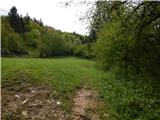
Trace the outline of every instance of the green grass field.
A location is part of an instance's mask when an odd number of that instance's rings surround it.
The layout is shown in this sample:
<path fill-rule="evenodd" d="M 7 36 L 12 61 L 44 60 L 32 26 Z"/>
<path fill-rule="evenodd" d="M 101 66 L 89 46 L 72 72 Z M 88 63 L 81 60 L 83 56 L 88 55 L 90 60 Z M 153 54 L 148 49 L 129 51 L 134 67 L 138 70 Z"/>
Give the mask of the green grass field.
<path fill-rule="evenodd" d="M 62 92 L 68 92 L 73 90 L 77 87 L 79 86 L 81 87 L 85 85 L 93 85 L 97 84 L 98 79 L 101 75 L 101 71 L 97 70 L 93 61 L 85 60 L 86 59 L 72 58 L 58 58 L 48 59 L 28 58 L 2 58 L 2 84 L 7 81 L 10 80 L 14 79 L 19 76 L 17 75 L 23 74 L 21 73 L 26 74 L 30 77 L 31 77 L 33 82 L 38 82 L 47 83 L 54 87 L 57 91 Z"/>
<path fill-rule="evenodd" d="M 66 111 L 70 111 L 73 106 L 72 102 L 72 98 L 74 97 L 75 92 L 77 88 L 86 87 L 98 91 L 101 100 L 104 104 L 103 108 L 96 112 L 100 113 L 98 114 L 105 113 L 109 113 L 109 117 L 107 114 L 101 119 L 108 120 L 118 120 L 116 119 L 123 120 L 125 119 L 130 120 L 147 120 L 156 119 L 160 118 L 159 113 L 158 92 L 154 92 L 152 87 L 153 83 L 141 84 L 145 78 L 144 77 L 136 76 L 132 80 L 127 79 L 122 75 L 117 75 L 115 71 L 104 72 L 98 69 L 95 62 L 90 60 L 83 59 L 71 57 L 67 57 L 65 58 L 52 58 L 48 59 L 32 58 L 2 58 L 2 86 L 4 86 L 10 82 L 11 80 L 14 85 L 14 80 L 18 80 L 20 79 L 25 80 L 29 80 L 35 84 L 45 84 L 50 86 L 56 91 L 58 96 L 63 100 L 63 106 Z M 24 79 L 24 75 L 28 77 Z"/>
<path fill-rule="evenodd" d="M 95 65 L 96 65 L 94 61 L 87 60 L 78 58 L 69 57 L 67 58 L 52 58 L 48 59 L 32 58 L 2 58 L 2 86 L 10 82 L 10 81 L 22 79 L 24 75 L 27 76 L 27 80 L 29 80 L 35 84 L 45 84 L 50 86 L 56 91 L 58 95 L 63 101 L 64 109 L 68 110 L 67 111 L 71 110 L 72 105 L 72 101 L 71 101 L 77 88 L 85 87 L 90 88 L 96 90 L 98 90 L 100 84 L 99 79 L 100 81 L 102 74 L 103 76 L 103 72 L 97 69 Z"/>

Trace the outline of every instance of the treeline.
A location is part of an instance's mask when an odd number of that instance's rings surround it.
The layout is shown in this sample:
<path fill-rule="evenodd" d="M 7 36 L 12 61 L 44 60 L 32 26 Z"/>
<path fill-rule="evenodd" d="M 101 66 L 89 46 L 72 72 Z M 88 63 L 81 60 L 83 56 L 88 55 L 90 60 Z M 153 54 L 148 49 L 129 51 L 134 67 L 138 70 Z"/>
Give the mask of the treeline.
<path fill-rule="evenodd" d="M 92 20 L 90 30 L 90 36 L 96 45 L 95 50 L 96 55 L 97 59 L 102 67 L 107 70 L 113 68 L 114 66 L 118 66 L 122 68 L 134 70 L 135 73 L 143 72 L 144 71 L 151 75 L 151 76 L 155 76 L 159 77 L 160 65 L 160 2 L 156 1 L 143 1 L 139 2 L 127 1 L 96 1 L 96 8 L 92 16 Z"/>
<path fill-rule="evenodd" d="M 77 56 L 81 56 L 87 58 L 91 58 L 92 56 L 89 49 L 87 42 L 88 40 L 88 36 L 81 35 L 74 32 L 75 33 L 62 32 L 51 27 L 47 26 L 43 24 L 42 20 L 33 19 L 28 15 L 22 17 L 22 15 L 19 15 L 17 11 L 16 7 L 12 7 L 9 12 L 7 16 L 1 16 L 1 23 L 2 21 L 1 28 L 2 37 L 1 39 L 2 43 L 2 47 L 1 52 L 2 56 L 17 56 L 38 57 L 43 57 L 64 56 L 70 56 L 72 55 Z"/>
<path fill-rule="evenodd" d="M 114 116 L 116 120 L 155 120 L 160 119 L 160 114 L 159 110 L 160 106 L 159 102 L 160 98 L 160 33 L 160 2 L 156 1 L 102 1 L 100 0 L 95 3 L 94 10 L 90 24 L 90 34 L 89 38 L 93 41 L 90 43 L 95 45 L 94 50 L 94 54 L 100 67 L 107 71 L 107 75 L 104 79 L 105 90 L 103 90 L 104 98 L 108 104 L 112 106 L 112 114 L 114 111 Z"/>

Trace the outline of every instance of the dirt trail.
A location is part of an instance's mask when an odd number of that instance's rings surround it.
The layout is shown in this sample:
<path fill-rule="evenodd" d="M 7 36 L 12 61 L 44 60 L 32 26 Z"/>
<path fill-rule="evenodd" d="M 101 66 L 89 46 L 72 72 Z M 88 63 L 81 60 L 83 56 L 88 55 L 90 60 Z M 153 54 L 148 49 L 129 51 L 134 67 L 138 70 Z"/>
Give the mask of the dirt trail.
<path fill-rule="evenodd" d="M 34 85 L 29 82 L 25 81 L 19 81 L 3 86 L 2 87 L 2 96 L 1 94 L 2 100 L 2 120 L 6 120 L 10 119 L 17 120 L 65 120 L 100 120 L 98 115 L 96 114 L 97 112 L 97 108 L 101 107 L 100 101 L 98 101 L 98 96 L 97 92 L 90 89 L 82 88 L 77 90 L 74 97 L 73 98 L 74 105 L 72 110 L 73 112 L 69 114 L 70 113 L 65 113 L 61 106 L 63 105 L 62 101 L 56 96 L 56 91 L 55 91 L 47 86 L 40 86 Z"/>
<path fill-rule="evenodd" d="M 2 87 L 2 120 L 64 120 L 69 117 L 68 115 L 64 114 L 64 112 L 65 111 L 61 110 L 61 100 L 57 99 L 54 91 L 48 87 L 44 86 L 37 86 L 25 81 L 26 82 L 18 81 L 11 84 Z"/>
<path fill-rule="evenodd" d="M 73 120 L 100 120 L 98 115 L 96 113 L 97 106 L 98 108 L 100 105 L 100 103 L 97 98 L 98 96 L 97 92 L 95 91 L 83 88 L 81 89 L 79 89 L 76 93 L 76 95 L 73 101 L 74 101 L 73 116 Z"/>

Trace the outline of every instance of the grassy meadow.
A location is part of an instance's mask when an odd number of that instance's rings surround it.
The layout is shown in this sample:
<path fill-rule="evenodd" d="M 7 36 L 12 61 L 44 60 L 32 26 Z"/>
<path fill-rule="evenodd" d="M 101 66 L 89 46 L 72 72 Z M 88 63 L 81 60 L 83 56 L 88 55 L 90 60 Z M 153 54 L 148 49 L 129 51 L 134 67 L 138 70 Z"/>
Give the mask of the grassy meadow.
<path fill-rule="evenodd" d="M 34 82 L 42 82 L 50 84 L 52 86 L 54 86 L 57 91 L 61 92 L 65 92 L 72 91 L 77 86 L 83 86 L 87 84 L 94 84 L 98 78 L 99 77 L 101 76 L 101 72 L 95 68 L 95 62 L 88 60 L 76 58 L 69 57 L 67 58 L 57 58 L 49 59 L 29 58 L 2 58 L 2 83 L 3 83 L 9 80 L 16 79 L 16 77 L 21 77 L 18 75 L 25 74 L 32 78 L 31 80 Z"/>
<path fill-rule="evenodd" d="M 48 58 L 44 59 L 38 58 L 2 58 L 2 86 L 4 86 L 11 82 L 14 84 L 13 80 L 28 80 L 36 84 L 43 84 L 51 86 L 59 97 L 63 100 L 63 106 L 67 113 L 72 110 L 73 104 L 72 100 L 77 89 L 77 88 L 81 88 L 85 87 L 91 89 L 97 90 L 99 93 L 100 99 L 104 104 L 103 108 L 101 108 L 96 112 L 103 116 L 101 119 L 115 120 L 117 119 L 121 120 L 125 119 L 132 120 L 140 120 L 160 118 L 158 113 L 159 109 L 157 101 L 158 99 L 158 95 L 156 91 L 153 95 L 153 90 L 150 83 L 146 83 L 143 87 L 142 84 L 144 77 L 136 76 L 131 80 L 126 80 L 125 76 L 121 75 L 117 75 L 117 71 L 112 71 L 104 72 L 98 69 L 95 62 L 90 60 L 83 59 L 71 57 L 61 57 L 59 58 Z"/>
<path fill-rule="evenodd" d="M 16 120 L 31 119 L 36 116 L 35 120 L 62 120 L 79 120 L 77 117 L 88 120 L 160 120 L 160 39 L 160 2 L 156 1 L 115 1 L 100 0 L 93 2 L 79 2 L 83 5 L 91 6 L 84 15 L 78 18 L 82 22 L 87 23 L 85 28 L 88 32 L 83 34 L 76 31 L 76 25 L 73 25 L 75 32 L 68 32 L 64 30 L 58 30 L 53 26 L 49 26 L 40 19 L 32 18 L 28 14 L 24 15 L 19 14 L 16 6 L 11 7 L 10 11 L 5 15 L 1 15 L 1 31 L 2 35 L 1 56 L 1 64 L 2 110 L 2 118 L 5 120 Z M 72 0 L 69 4 L 66 0 L 66 8 L 76 5 Z M 65 17 L 64 21 L 69 25 L 66 15 L 66 13 L 59 15 Z M 55 18 L 51 9 L 47 12 Z M 97 118 L 93 119 L 94 114 L 97 114 Z M 77 115 L 77 108 L 80 112 Z M 75 16 L 78 16 L 77 11 Z M 48 111 L 50 107 L 50 113 Z M 32 108 L 34 108 L 34 113 Z"/>
<path fill-rule="evenodd" d="M 11 82 L 14 84 L 13 80 L 28 80 L 34 83 L 35 84 L 43 84 L 51 86 L 59 97 L 63 100 L 63 105 L 66 110 L 66 111 L 70 111 L 72 106 L 72 98 L 73 98 L 77 88 L 88 87 L 86 88 L 98 89 L 99 84 L 98 80 L 101 78 L 102 74 L 101 70 L 96 69 L 95 63 L 94 61 L 77 58 L 71 57 L 58 58 L 48 58 L 44 59 L 38 58 L 2 58 L 2 86 L 4 86 Z"/>

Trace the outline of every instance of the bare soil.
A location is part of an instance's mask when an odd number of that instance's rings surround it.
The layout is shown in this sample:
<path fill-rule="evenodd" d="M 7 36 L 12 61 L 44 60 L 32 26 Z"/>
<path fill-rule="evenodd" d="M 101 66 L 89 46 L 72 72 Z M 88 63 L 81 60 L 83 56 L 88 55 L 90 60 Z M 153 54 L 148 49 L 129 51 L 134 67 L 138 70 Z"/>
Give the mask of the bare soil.
<path fill-rule="evenodd" d="M 57 99 L 55 95 L 55 91 L 53 91 L 48 87 L 38 86 L 32 85 L 32 84 L 28 82 L 24 82 L 20 81 L 21 82 L 16 82 L 16 84 L 12 84 L 2 87 L 2 91 L 1 95 L 2 99 L 2 120 L 65 120 L 70 116 L 65 115 L 63 111 L 60 106 L 61 106 L 61 101 Z"/>
<path fill-rule="evenodd" d="M 101 106 L 100 100 L 99 102 L 98 99 L 98 93 L 95 91 L 89 89 L 81 88 L 83 89 L 79 89 L 76 93 L 76 95 L 73 101 L 74 101 L 73 114 L 73 120 L 100 120 L 98 115 L 96 113 L 97 108 Z"/>
<path fill-rule="evenodd" d="M 97 108 L 101 107 L 101 103 L 98 99 L 98 94 L 96 91 L 84 88 L 78 89 L 75 93 L 75 95 L 72 101 L 73 101 L 73 107 L 72 112 L 71 114 L 65 113 L 62 109 L 62 102 L 56 95 L 56 91 L 47 86 L 33 85 L 32 83 L 25 81 L 26 82 L 19 81 L 13 82 L 4 86 L 3 85 L 1 90 L 2 112 L 2 120 L 100 120 L 99 116 L 96 113 Z"/>

